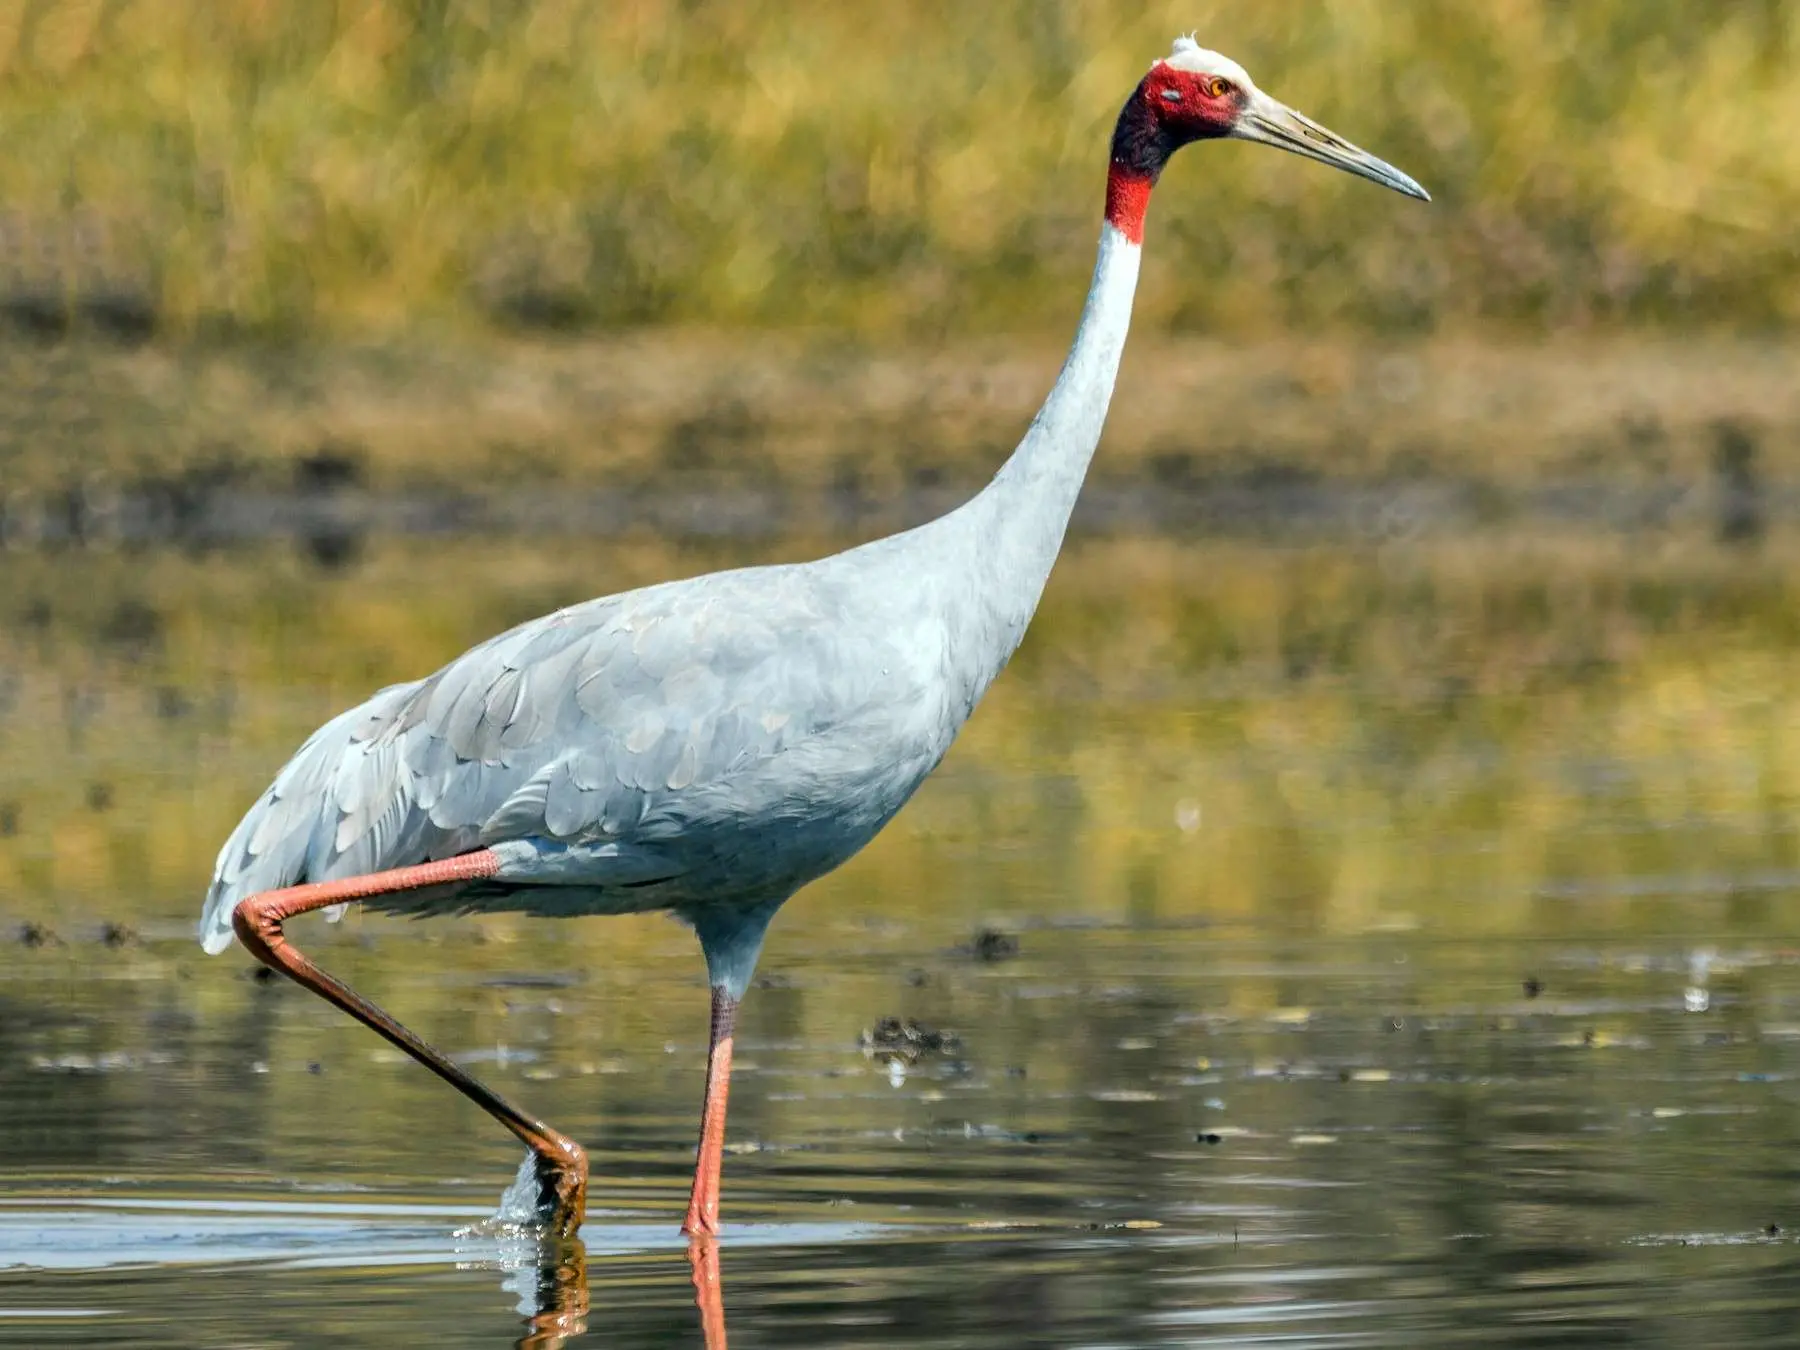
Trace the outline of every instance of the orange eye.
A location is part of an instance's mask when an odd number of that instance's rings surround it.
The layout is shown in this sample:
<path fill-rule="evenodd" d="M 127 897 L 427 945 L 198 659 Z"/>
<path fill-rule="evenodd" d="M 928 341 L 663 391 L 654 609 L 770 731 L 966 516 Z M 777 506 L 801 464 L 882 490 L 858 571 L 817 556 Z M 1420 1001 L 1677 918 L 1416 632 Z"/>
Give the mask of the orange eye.
<path fill-rule="evenodd" d="M 1225 79 L 1218 77 L 1214 77 L 1207 82 L 1206 91 L 1209 97 L 1217 99 L 1226 97 L 1232 90 L 1232 85 Z"/>

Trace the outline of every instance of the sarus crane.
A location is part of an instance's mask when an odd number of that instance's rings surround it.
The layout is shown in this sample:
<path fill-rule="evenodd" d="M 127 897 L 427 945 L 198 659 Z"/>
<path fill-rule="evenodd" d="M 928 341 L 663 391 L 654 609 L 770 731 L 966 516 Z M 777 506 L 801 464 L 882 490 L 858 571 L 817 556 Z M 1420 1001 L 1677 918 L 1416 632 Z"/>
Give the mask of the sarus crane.
<path fill-rule="evenodd" d="M 1231 138 L 1273 145 L 1429 201 L 1415 180 L 1262 92 L 1239 64 L 1182 37 L 1128 97 L 1113 134 L 1097 263 L 1073 345 L 1051 391 L 1016 450 L 977 496 L 933 522 L 812 562 L 722 571 L 577 604 L 495 636 L 420 681 L 388 687 L 320 728 L 288 762 L 222 847 L 199 929 L 206 951 L 221 952 L 235 935 L 254 956 L 363 1022 L 487 1110 L 531 1149 L 539 1218 L 550 1234 L 570 1235 L 582 1221 L 589 1168 L 580 1145 L 511 1104 L 301 953 L 283 931 L 293 916 L 348 902 L 411 915 L 512 912 L 561 917 L 668 911 L 696 931 L 712 988 L 709 1056 L 695 1172 L 683 1232 L 714 1236 L 735 1020 L 773 915 L 798 889 L 850 859 L 898 812 L 937 764 L 1022 639 L 1050 572 L 1105 419 L 1132 312 L 1148 199 L 1172 154 L 1191 142 Z"/>

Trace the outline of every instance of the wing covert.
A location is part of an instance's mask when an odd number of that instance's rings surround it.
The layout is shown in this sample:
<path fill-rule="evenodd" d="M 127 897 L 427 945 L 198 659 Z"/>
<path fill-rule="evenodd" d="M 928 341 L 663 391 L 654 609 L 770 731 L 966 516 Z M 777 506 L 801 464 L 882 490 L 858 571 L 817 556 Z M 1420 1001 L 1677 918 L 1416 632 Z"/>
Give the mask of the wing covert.
<path fill-rule="evenodd" d="M 870 663 L 847 658 L 845 628 L 833 602 L 796 568 L 768 568 L 716 575 L 588 602 L 522 625 L 474 648 L 417 684 L 393 686 L 324 726 L 302 747 L 244 819 L 221 853 L 202 926 L 206 942 L 229 943 L 229 910 L 256 891 L 407 865 L 514 838 L 627 839 L 654 815 L 661 830 L 679 830 L 684 804 L 711 786 L 854 714 L 870 693 L 853 674 Z"/>

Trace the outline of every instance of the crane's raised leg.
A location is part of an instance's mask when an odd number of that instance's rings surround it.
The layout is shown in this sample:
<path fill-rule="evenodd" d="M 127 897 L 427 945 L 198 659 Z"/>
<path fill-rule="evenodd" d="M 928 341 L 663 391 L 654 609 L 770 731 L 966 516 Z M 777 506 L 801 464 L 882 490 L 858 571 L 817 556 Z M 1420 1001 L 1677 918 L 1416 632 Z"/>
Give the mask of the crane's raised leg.
<path fill-rule="evenodd" d="M 556 1236 L 572 1235 L 583 1221 L 588 1170 L 585 1153 L 578 1144 L 520 1111 L 342 982 L 317 967 L 286 939 L 282 925 L 290 917 L 333 904 L 367 899 L 371 896 L 493 877 L 500 868 L 499 858 L 487 849 L 431 863 L 327 882 L 300 885 L 252 895 L 235 906 L 232 923 L 241 942 L 257 959 L 329 1001 L 368 1026 L 475 1102 L 518 1137 L 537 1158 L 540 1188 L 549 1227 Z"/>

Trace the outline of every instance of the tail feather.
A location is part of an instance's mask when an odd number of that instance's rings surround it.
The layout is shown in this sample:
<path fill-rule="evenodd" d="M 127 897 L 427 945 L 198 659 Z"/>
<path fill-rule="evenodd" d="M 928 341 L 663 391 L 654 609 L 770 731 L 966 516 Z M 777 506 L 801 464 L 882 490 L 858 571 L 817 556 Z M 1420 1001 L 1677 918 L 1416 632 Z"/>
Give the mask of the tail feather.
<path fill-rule="evenodd" d="M 220 851 L 199 922 L 198 937 L 205 951 L 217 955 L 233 942 L 232 914 L 238 904 L 251 895 L 328 877 L 321 875 L 335 862 L 352 855 L 362 871 L 380 865 L 367 848 L 340 855 L 336 846 L 343 815 L 334 785 L 351 756 L 361 757 L 364 738 L 357 735 L 372 722 L 388 719 L 414 685 L 399 685 L 388 688 L 322 726 L 302 746 L 238 824 Z M 403 819 L 410 803 L 396 801 L 383 815 L 392 823 L 396 810 Z M 405 774 L 398 775 L 396 797 L 405 796 Z"/>

